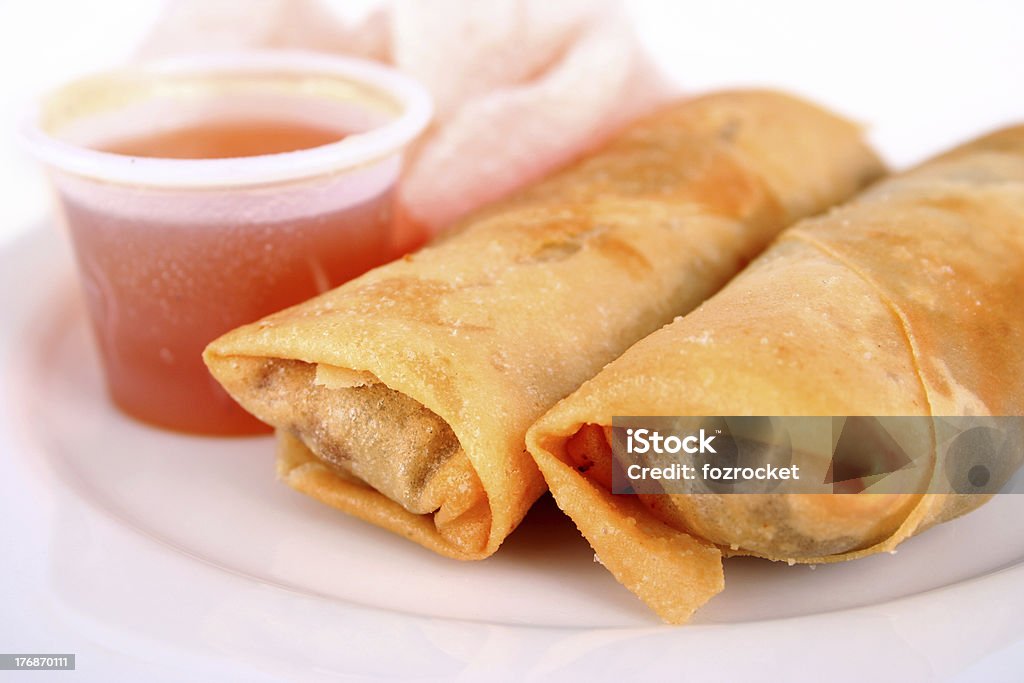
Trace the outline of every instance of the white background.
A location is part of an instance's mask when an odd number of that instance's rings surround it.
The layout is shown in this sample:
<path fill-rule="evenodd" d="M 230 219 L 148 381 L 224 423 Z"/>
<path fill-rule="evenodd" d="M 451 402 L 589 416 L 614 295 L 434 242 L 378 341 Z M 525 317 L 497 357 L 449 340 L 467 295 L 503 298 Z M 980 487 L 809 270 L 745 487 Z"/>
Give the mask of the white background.
<path fill-rule="evenodd" d="M 769 85 L 793 90 L 818 100 L 866 124 L 883 154 L 896 166 L 905 165 L 990 128 L 1024 119 L 1024 2 L 868 2 L 658 2 L 647 0 L 628 3 L 637 27 L 656 59 L 690 93 L 724 85 Z M 42 222 L 50 209 L 42 176 L 17 145 L 15 131 L 20 111 L 37 95 L 73 76 L 111 65 L 130 57 L 163 5 L 160 1 L 86 2 L 71 0 L 0 0 L 0 246 Z M 111 679 L 161 680 L 142 665 L 101 649 L 48 619 L 32 588 L 38 584 L 46 546 L 27 533 L 33 502 L 18 484 L 7 450 L 2 450 L 0 466 L 0 652 L 14 645 L 43 652 L 78 652 L 109 672 Z M 1011 661 L 993 662 L 990 672 L 1024 668 L 1019 647 Z M 72 680 L 68 674 L 32 674 L 32 680 Z M 347 10 L 367 4 L 337 2 Z M 0 433 L 0 449 L 7 448 Z"/>
<path fill-rule="evenodd" d="M 784 0 L 780 2 L 639 0 L 627 3 L 637 28 L 656 60 L 689 93 L 726 85 L 765 85 L 789 89 L 818 100 L 867 125 L 882 154 L 896 166 L 906 165 L 982 131 L 1024 119 L 1024 3 L 1006 0 L 948 2 L 941 0 L 864 0 L 845 2 Z M 0 0 L 0 193 L 0 243 L 41 220 L 48 210 L 48 197 L 40 173 L 15 142 L 18 115 L 33 98 L 73 76 L 113 65 L 130 57 L 161 11 L 162 0 L 91 1 L 59 0 Z M 366 0 L 333 0 L 339 13 L 355 15 L 373 3 Z"/>

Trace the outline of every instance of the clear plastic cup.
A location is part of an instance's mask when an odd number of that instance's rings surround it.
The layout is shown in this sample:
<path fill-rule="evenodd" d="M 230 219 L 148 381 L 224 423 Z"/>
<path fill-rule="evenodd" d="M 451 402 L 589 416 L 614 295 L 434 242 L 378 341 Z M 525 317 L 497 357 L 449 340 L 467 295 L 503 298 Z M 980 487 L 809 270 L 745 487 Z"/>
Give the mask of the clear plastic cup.
<path fill-rule="evenodd" d="M 200 356 L 206 344 L 224 332 L 329 289 L 395 257 L 393 197 L 405 147 L 424 130 L 431 116 L 430 98 L 418 84 L 388 67 L 360 60 L 297 52 L 249 52 L 176 59 L 81 79 L 50 94 L 28 118 L 23 133 L 32 152 L 47 166 L 72 243 L 111 399 L 127 414 L 163 427 L 195 433 L 232 434 L 261 432 L 265 427 L 238 407 L 209 375 Z"/>

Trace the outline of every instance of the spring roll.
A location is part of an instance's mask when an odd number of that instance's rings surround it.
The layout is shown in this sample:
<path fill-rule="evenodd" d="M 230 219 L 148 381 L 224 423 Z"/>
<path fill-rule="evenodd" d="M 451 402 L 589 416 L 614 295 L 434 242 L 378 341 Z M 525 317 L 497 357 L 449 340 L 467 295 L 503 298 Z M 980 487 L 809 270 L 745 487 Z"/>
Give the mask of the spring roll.
<path fill-rule="evenodd" d="M 699 308 L 639 342 L 534 424 L 526 440 L 559 505 L 573 520 L 615 577 L 670 623 L 684 622 L 722 586 L 721 555 L 742 554 L 792 562 L 816 563 L 846 560 L 893 549 L 906 538 L 977 507 L 988 498 L 939 487 L 941 471 L 934 463 L 922 470 L 930 480 L 897 493 L 845 495 L 783 494 L 744 495 L 610 494 L 614 416 L 1015 416 L 1024 404 L 1024 234 L 1024 126 L 989 135 L 899 176 L 883 180 L 845 206 L 793 226 L 739 276 Z M 933 458 L 938 437 L 932 427 L 919 439 Z"/>
<path fill-rule="evenodd" d="M 768 92 L 731 92 L 679 103 L 631 126 L 597 152 L 513 198 L 477 214 L 431 246 L 304 303 L 228 333 L 208 346 L 204 356 L 212 374 L 243 407 L 280 431 L 279 475 L 292 487 L 337 508 L 394 531 L 441 554 L 460 559 L 483 558 L 493 553 L 547 486 L 525 447 L 525 431 L 538 417 L 636 341 L 708 298 L 790 223 L 845 199 L 883 172 L 855 126 L 803 101 Z"/>

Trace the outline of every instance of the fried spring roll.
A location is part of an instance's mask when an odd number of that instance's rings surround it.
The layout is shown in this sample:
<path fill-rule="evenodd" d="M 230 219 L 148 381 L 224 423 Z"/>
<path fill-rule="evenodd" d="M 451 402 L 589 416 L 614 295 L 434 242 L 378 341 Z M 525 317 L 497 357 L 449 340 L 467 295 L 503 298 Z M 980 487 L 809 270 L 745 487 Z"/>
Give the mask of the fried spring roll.
<path fill-rule="evenodd" d="M 231 332 L 210 344 L 204 355 L 212 374 L 245 408 L 280 432 L 279 474 L 289 485 L 326 503 L 405 536 L 441 554 L 462 559 L 483 558 L 494 552 L 546 486 L 525 446 L 525 431 L 539 416 L 636 341 L 705 300 L 754 257 L 789 223 L 847 198 L 883 172 L 855 126 L 803 101 L 765 91 L 717 94 L 677 104 L 630 127 L 596 153 L 513 198 L 474 216 L 433 246 L 375 270 L 331 292 Z"/>
<path fill-rule="evenodd" d="M 816 563 L 844 560 L 889 550 L 912 535 L 982 504 L 986 495 L 920 494 L 611 495 L 612 416 L 799 415 L 1013 416 L 1024 407 L 1024 139 L 1024 127 L 1016 127 L 977 140 L 905 174 L 882 181 L 851 202 L 820 217 L 798 223 L 724 289 L 693 312 L 643 339 L 537 422 L 526 440 L 560 507 L 569 514 L 615 577 L 669 622 L 682 623 L 722 585 L 721 554 L 748 554 L 776 560 Z M 942 491 L 939 467 L 931 466 L 921 491 Z M 922 439 L 935 454 L 935 427 Z"/>

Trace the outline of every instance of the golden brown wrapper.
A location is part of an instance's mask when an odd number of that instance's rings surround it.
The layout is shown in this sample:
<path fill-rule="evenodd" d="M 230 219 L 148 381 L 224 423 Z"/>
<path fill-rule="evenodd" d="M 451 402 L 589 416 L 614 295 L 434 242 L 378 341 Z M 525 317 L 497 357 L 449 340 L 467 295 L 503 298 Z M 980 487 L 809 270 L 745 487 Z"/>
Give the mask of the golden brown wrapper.
<path fill-rule="evenodd" d="M 204 356 L 214 376 L 248 411 L 295 438 L 283 440 L 282 470 L 288 483 L 313 496 L 454 558 L 481 558 L 495 551 L 546 486 L 524 444 L 525 431 L 539 416 L 636 341 L 710 296 L 791 222 L 847 198 L 883 171 L 855 126 L 800 100 L 769 92 L 731 92 L 681 102 L 630 127 L 602 149 L 547 180 L 471 218 L 434 245 L 307 302 L 231 332 L 210 344 Z"/>
<path fill-rule="evenodd" d="M 893 549 L 904 539 L 983 504 L 986 496 L 950 494 L 766 495 L 673 495 L 613 496 L 607 492 L 612 416 L 649 415 L 1019 415 L 1024 404 L 1024 165 L 1024 126 L 993 133 L 899 176 L 880 182 L 854 200 L 822 216 L 799 222 L 725 288 L 699 308 L 639 342 L 534 424 L 526 440 L 558 503 L 571 516 L 613 574 L 668 622 L 683 622 L 721 587 L 720 558 L 691 558 L 664 546 L 660 552 L 641 554 L 628 536 L 608 540 L 608 529 L 658 528 L 655 535 L 715 544 L 725 554 L 744 554 L 794 562 L 820 563 L 851 559 Z M 688 595 L 662 588 L 662 577 L 683 577 L 705 589 Z M 944 491 L 933 463 L 930 482 L 918 490 Z M 923 438 L 936 454 L 934 429 Z"/>

